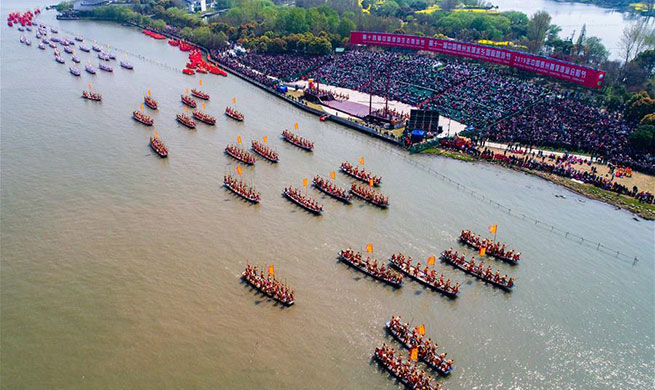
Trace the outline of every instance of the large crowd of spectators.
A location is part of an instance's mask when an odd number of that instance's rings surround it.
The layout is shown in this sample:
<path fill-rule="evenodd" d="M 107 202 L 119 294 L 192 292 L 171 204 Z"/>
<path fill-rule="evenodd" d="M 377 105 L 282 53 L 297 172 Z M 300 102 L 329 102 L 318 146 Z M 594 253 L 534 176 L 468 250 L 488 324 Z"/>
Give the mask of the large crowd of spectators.
<path fill-rule="evenodd" d="M 285 80 L 314 78 L 325 84 L 388 97 L 420 108 L 437 110 L 443 115 L 480 130 L 492 140 L 529 144 L 592 153 L 614 163 L 631 166 L 642 171 L 655 172 L 655 156 L 631 149 L 627 139 L 635 127 L 624 120 L 619 114 L 607 113 L 591 105 L 571 97 L 564 97 L 534 81 L 511 76 L 506 69 L 451 57 L 441 57 L 428 54 L 373 50 L 351 50 L 341 54 L 318 56 L 248 53 L 244 55 L 231 55 L 226 52 L 217 52 L 212 55 L 222 63 L 268 86 L 276 85 L 278 79 Z"/>

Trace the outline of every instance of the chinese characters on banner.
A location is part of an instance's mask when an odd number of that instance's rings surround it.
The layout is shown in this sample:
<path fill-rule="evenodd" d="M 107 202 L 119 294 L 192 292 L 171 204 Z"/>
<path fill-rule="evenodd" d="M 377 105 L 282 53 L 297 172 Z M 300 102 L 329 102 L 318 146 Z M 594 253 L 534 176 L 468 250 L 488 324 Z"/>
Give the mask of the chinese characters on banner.
<path fill-rule="evenodd" d="M 350 38 L 351 43 L 358 44 L 396 47 L 400 48 L 430 51 L 491 62 L 514 67 L 528 71 L 576 83 L 592 88 L 600 88 L 604 82 L 605 72 L 564 61 L 510 50 L 469 43 L 425 37 L 397 34 L 352 31 Z"/>

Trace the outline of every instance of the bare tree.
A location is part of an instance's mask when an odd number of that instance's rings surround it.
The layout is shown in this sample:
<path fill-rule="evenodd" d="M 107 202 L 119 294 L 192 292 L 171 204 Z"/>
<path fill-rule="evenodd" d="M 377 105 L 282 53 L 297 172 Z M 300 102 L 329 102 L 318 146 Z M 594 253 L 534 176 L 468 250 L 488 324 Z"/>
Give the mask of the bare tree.
<path fill-rule="evenodd" d="M 624 63 L 626 64 L 639 54 L 640 52 L 649 48 L 655 47 L 655 27 L 650 27 L 645 20 L 644 22 L 635 23 L 625 28 L 619 42 L 619 44 L 623 54 Z"/>

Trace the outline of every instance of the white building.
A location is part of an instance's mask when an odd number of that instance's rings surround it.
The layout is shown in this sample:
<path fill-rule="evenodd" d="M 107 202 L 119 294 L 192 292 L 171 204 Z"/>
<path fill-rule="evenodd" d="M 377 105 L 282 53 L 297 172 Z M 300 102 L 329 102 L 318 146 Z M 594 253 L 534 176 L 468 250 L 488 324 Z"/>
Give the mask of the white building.
<path fill-rule="evenodd" d="M 215 5 L 215 1 L 211 0 L 186 0 L 187 5 L 190 12 L 203 12 L 207 10 L 207 8 L 213 8 Z"/>

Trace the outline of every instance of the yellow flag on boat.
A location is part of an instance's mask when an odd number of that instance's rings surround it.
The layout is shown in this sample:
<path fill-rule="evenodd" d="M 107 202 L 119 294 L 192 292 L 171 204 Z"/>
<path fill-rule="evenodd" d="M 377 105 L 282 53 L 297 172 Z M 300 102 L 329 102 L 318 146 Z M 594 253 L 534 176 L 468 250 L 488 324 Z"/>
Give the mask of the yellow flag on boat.
<path fill-rule="evenodd" d="M 427 264 L 430 265 L 435 265 L 435 260 L 436 260 L 435 256 L 430 256 L 427 261 Z"/>
<path fill-rule="evenodd" d="M 239 143 L 240 145 L 241 141 L 241 137 L 239 136 L 237 136 L 237 143 Z"/>
<path fill-rule="evenodd" d="M 144 109 L 143 104 L 141 104 L 140 108 L 143 112 Z"/>
<path fill-rule="evenodd" d="M 308 179 L 306 178 L 304 178 L 303 181 L 303 186 L 306 187 L 307 187 L 308 183 Z"/>
<path fill-rule="evenodd" d="M 184 111 L 187 112 L 188 112 L 188 107 L 186 106 L 184 106 Z"/>
<path fill-rule="evenodd" d="M 488 229 L 491 234 L 496 234 L 497 232 L 497 225 L 495 224 L 490 226 L 489 227 Z"/>
<path fill-rule="evenodd" d="M 418 359 L 418 349 L 419 348 L 415 347 L 410 350 L 410 360 L 413 361 L 417 361 Z"/>
<path fill-rule="evenodd" d="M 421 335 L 425 335 L 425 326 L 423 323 L 416 328 L 417 333 Z"/>
<path fill-rule="evenodd" d="M 331 171 L 330 176 L 332 179 L 335 179 L 335 171 Z"/>
<path fill-rule="evenodd" d="M 263 142 L 266 143 L 267 143 L 267 136 L 264 136 L 263 138 Z"/>
<path fill-rule="evenodd" d="M 240 165 L 237 165 L 236 169 L 239 176 L 240 175 L 242 174 L 242 169 Z"/>
<path fill-rule="evenodd" d="M 274 269 L 274 265 L 269 265 L 268 268 L 268 272 L 270 275 L 274 275 L 275 274 Z"/>
<path fill-rule="evenodd" d="M 154 132 L 154 138 L 158 138 L 158 133 L 155 129 Z"/>
<path fill-rule="evenodd" d="M 147 93 L 149 97 L 151 94 L 151 90 L 148 90 Z"/>
<path fill-rule="evenodd" d="M 370 187 L 373 187 L 374 186 L 374 182 L 373 179 L 369 179 L 369 183 Z"/>
<path fill-rule="evenodd" d="M 298 127 L 298 123 L 295 123 L 294 126 L 294 127 L 297 131 Z"/>
<path fill-rule="evenodd" d="M 365 159 L 364 161 L 364 157 L 362 157 L 359 159 L 359 163 L 362 165 L 364 165 Z"/>
<path fill-rule="evenodd" d="M 202 108 L 204 110 L 206 106 L 205 107 L 205 103 L 202 103 L 201 109 Z"/>
<path fill-rule="evenodd" d="M 199 85 L 202 86 L 202 79 L 199 79 Z"/>
<path fill-rule="evenodd" d="M 368 243 L 366 249 L 367 252 L 369 253 L 373 253 L 373 247 L 372 243 Z"/>
<path fill-rule="evenodd" d="M 186 88 L 186 94 L 189 94 L 189 90 L 190 89 Z"/>
<path fill-rule="evenodd" d="M 236 104 L 236 99 L 234 96 L 232 100 L 233 104 Z"/>
<path fill-rule="evenodd" d="M 92 89 L 91 83 L 88 84 L 89 89 Z"/>
<path fill-rule="evenodd" d="M 481 257 L 485 257 L 486 251 L 486 247 L 481 247 L 479 251 L 479 256 Z"/>

